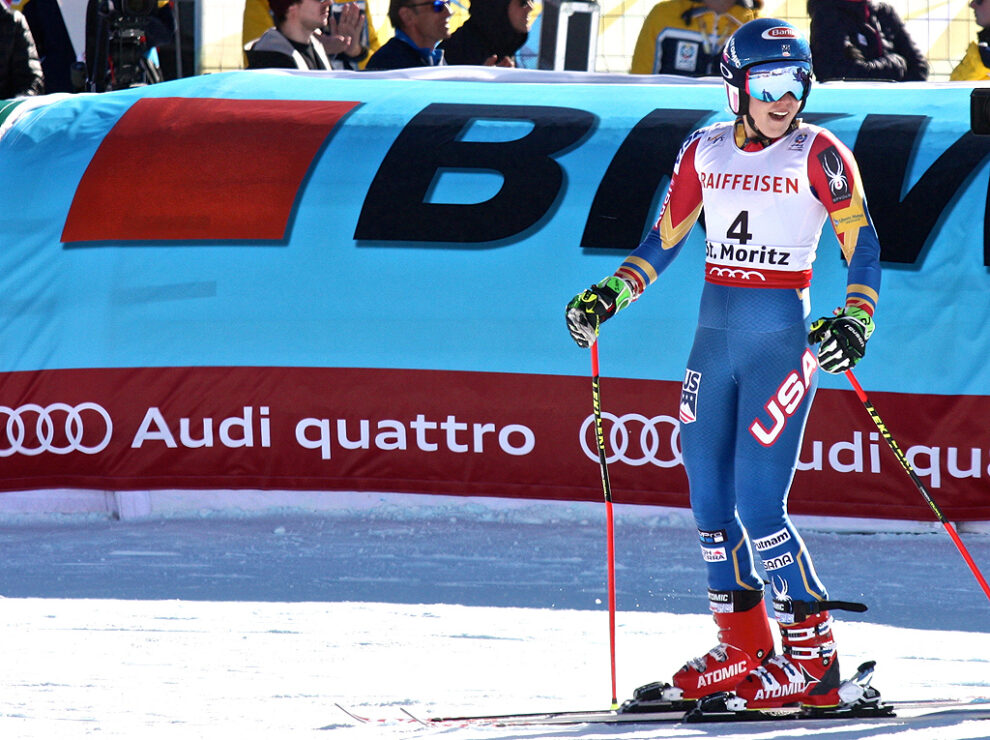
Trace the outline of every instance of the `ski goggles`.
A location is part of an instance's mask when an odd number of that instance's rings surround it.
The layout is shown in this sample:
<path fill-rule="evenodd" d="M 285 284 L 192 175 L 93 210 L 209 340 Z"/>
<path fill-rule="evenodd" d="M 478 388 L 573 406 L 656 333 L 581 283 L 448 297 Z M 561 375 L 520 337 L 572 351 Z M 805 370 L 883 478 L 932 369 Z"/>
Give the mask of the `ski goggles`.
<path fill-rule="evenodd" d="M 747 70 L 746 83 L 746 91 L 752 98 L 767 102 L 778 101 L 789 92 L 799 101 L 803 101 L 810 89 L 811 79 L 811 67 L 809 63 L 801 61 L 781 61 L 756 65 Z"/>

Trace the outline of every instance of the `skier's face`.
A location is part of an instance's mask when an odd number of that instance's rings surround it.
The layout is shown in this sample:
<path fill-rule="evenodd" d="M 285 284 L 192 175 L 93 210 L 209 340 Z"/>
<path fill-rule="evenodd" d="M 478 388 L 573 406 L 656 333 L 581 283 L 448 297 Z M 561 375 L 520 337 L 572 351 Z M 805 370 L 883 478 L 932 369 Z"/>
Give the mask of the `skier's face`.
<path fill-rule="evenodd" d="M 769 102 L 750 98 L 749 103 L 749 112 L 760 133 L 772 140 L 785 134 L 800 108 L 800 103 L 790 92 L 778 100 Z M 757 132 L 747 131 L 748 136 Z M 748 120 L 745 126 L 749 129 Z"/>

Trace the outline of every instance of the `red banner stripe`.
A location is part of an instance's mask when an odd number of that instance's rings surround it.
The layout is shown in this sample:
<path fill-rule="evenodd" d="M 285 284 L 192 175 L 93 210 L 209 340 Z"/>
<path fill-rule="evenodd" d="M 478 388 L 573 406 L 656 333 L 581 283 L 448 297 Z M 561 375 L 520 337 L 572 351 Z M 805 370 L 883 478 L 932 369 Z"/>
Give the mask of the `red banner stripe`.
<path fill-rule="evenodd" d="M 299 188 L 321 146 L 341 118 L 359 103 L 342 101 L 242 100 L 175 98 L 141 98 L 133 104 L 105 137 L 86 170 L 75 193 L 62 234 L 62 242 L 113 240 L 283 240 Z"/>
<path fill-rule="evenodd" d="M 593 435 L 590 378 L 500 373 L 342 368 L 219 367 L 60 370 L 0 373 L 0 491 L 68 487 L 114 490 L 169 488 L 391 491 L 601 501 L 600 469 Z M 812 411 L 790 500 L 793 514 L 935 520 L 852 391 L 821 389 Z M 988 448 L 983 420 L 990 411 L 989 398 L 870 392 L 871 399 L 949 519 L 990 519 Z M 687 478 L 680 464 L 676 414 L 681 390 L 678 382 L 605 378 L 604 423 L 612 491 L 616 503 L 688 506 Z"/>

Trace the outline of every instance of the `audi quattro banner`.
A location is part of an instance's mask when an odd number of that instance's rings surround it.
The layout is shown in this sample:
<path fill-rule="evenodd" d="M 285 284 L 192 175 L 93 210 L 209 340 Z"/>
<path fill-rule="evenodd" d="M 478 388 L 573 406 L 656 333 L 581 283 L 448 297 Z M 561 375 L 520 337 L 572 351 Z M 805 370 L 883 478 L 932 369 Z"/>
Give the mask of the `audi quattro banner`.
<path fill-rule="evenodd" d="M 653 223 L 681 141 L 690 129 L 726 117 L 720 84 L 629 83 L 629 78 L 503 70 L 475 79 L 394 79 L 382 76 L 252 71 L 214 75 L 108 94 L 40 98 L 0 108 L 0 182 L 7 197 L 0 265 L 0 490 L 76 487 L 118 490 L 161 488 L 377 490 L 595 500 L 601 496 L 591 425 L 589 355 L 574 346 L 563 324 L 563 305 L 576 291 L 610 273 Z M 968 86 L 944 85 L 817 85 L 805 117 L 829 125 L 856 153 L 884 247 L 885 272 L 876 332 L 857 374 L 902 447 L 948 514 L 958 519 L 989 519 L 990 437 L 981 421 L 987 410 L 987 250 L 988 141 L 968 134 Z M 607 325 L 601 343 L 604 407 L 615 500 L 687 506 L 676 419 L 702 278 L 704 235 L 697 228 L 680 258 L 635 306 Z M 800 513 L 928 519 L 930 514 L 842 378 L 823 378 L 795 481 L 791 508 Z M 833 236 L 825 234 L 815 268 L 813 312 L 824 315 L 844 299 L 845 269 Z M 771 399 L 751 429 L 770 438 L 787 420 L 785 397 Z M 786 381 L 789 394 L 808 380 L 799 371 Z"/>

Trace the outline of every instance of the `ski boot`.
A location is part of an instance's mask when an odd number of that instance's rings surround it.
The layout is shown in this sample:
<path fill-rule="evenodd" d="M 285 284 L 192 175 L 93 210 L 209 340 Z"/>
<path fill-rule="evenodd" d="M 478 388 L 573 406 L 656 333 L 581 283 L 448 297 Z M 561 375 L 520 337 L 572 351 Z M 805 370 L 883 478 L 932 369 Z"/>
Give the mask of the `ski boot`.
<path fill-rule="evenodd" d="M 732 690 L 745 675 L 773 653 L 773 639 L 761 591 L 709 591 L 709 602 L 718 630 L 719 644 L 703 656 L 690 660 L 673 676 L 673 685 L 665 683 L 650 683 L 635 690 L 633 699 L 626 702 L 620 712 L 645 712 L 676 708 L 690 708 L 695 700 L 714 693 Z"/>
<path fill-rule="evenodd" d="M 838 689 L 840 703 L 835 706 L 790 704 L 765 708 L 750 708 L 745 700 L 733 692 L 724 692 L 704 697 L 687 710 L 683 720 L 688 723 L 705 722 L 725 722 L 779 719 L 783 715 L 812 719 L 868 717 L 895 717 L 894 707 L 883 702 L 879 691 L 870 685 L 876 662 L 869 661 L 860 665 L 855 675 L 841 683 Z"/>
<path fill-rule="evenodd" d="M 832 619 L 827 608 L 842 608 L 864 612 L 866 606 L 847 602 L 798 602 L 775 600 L 774 605 L 782 640 L 782 654 L 767 658 L 736 685 L 733 693 L 744 701 L 747 709 L 764 709 L 796 704 L 811 708 L 837 707 L 844 702 L 839 691 L 841 685 L 838 656 L 832 633 Z"/>

